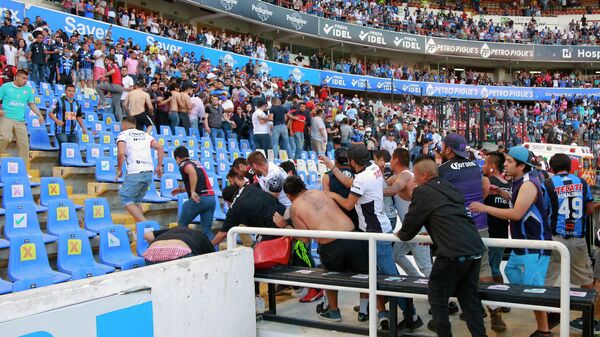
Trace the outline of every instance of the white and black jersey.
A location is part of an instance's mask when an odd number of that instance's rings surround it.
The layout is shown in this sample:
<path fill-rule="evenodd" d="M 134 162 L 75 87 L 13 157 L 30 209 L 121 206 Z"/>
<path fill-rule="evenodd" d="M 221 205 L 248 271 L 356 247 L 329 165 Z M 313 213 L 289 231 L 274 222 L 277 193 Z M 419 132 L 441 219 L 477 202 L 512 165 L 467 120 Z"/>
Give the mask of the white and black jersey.
<path fill-rule="evenodd" d="M 383 193 L 384 180 L 382 172 L 377 165 L 372 164 L 356 174 L 350 193 L 360 198 L 355 206 L 358 216 L 360 230 L 368 232 L 384 233 L 388 233 L 392 231 L 391 224 L 389 219 L 384 212 Z"/>

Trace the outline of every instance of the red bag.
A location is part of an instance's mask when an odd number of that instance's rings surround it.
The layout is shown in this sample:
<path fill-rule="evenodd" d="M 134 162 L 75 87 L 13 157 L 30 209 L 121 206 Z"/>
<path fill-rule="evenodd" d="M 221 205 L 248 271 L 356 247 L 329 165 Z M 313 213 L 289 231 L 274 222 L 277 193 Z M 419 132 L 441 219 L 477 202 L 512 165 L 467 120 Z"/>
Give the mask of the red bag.
<path fill-rule="evenodd" d="M 277 265 L 288 265 L 291 255 L 291 237 L 281 237 L 275 239 L 259 242 L 254 247 L 254 264 L 256 269 L 267 269 Z"/>

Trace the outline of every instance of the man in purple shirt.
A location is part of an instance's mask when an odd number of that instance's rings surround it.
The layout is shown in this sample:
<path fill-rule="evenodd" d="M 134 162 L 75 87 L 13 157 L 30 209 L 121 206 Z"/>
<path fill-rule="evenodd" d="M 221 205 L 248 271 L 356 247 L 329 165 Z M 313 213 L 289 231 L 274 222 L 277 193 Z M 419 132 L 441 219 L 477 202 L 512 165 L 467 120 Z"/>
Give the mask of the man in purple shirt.
<path fill-rule="evenodd" d="M 476 202 L 482 203 L 487 195 L 489 188 L 489 180 L 483 176 L 482 170 L 474 161 L 470 160 L 466 150 L 467 143 L 465 138 L 455 133 L 451 133 L 444 138 L 442 147 L 441 156 L 444 162 L 439 168 L 439 175 L 447 180 L 455 186 L 465 196 L 465 206 L 468 215 L 472 218 L 479 233 L 482 238 L 489 237 L 487 221 L 487 214 L 480 212 L 470 212 L 468 209 L 471 203 Z M 480 282 L 487 283 L 494 283 L 489 263 L 487 246 L 481 259 Z M 500 308 L 496 307 L 488 307 L 491 318 L 491 328 L 495 331 L 502 331 L 506 329 L 506 325 L 501 317 Z M 461 314 L 461 320 L 465 316 Z"/>

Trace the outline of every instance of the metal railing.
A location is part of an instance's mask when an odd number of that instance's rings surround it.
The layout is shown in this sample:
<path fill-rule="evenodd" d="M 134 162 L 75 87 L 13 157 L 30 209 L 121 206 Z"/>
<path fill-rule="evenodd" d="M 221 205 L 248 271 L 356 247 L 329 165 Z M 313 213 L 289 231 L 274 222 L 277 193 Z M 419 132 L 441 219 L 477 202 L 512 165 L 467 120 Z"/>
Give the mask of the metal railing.
<path fill-rule="evenodd" d="M 400 241 L 396 235 L 391 234 L 356 232 L 326 231 L 264 228 L 240 227 L 234 227 L 229 230 L 227 237 L 227 247 L 235 247 L 237 243 L 237 235 L 242 234 L 257 234 L 262 235 L 319 238 L 361 240 L 368 241 L 369 263 L 369 284 L 368 288 L 369 298 L 369 337 L 377 337 L 377 313 L 376 296 L 381 295 L 397 297 L 401 296 L 415 298 L 421 298 L 425 295 L 377 291 L 377 276 L 376 245 L 377 241 Z M 551 241 L 499 239 L 483 238 L 484 245 L 494 247 L 543 249 L 548 250 L 557 250 L 561 255 L 560 276 L 560 308 L 544 306 L 520 304 L 506 302 L 482 301 L 482 303 L 553 312 L 560 312 L 560 337 L 569 337 L 570 286 L 570 254 L 566 246 L 559 242 Z M 421 243 L 431 243 L 431 237 L 418 235 L 410 242 Z M 311 287 L 338 290 L 342 290 L 340 287 L 326 287 L 322 285 L 296 284 Z M 344 290 L 364 293 L 365 289 L 359 288 L 344 287 Z M 288 282 L 289 286 L 295 282 Z"/>

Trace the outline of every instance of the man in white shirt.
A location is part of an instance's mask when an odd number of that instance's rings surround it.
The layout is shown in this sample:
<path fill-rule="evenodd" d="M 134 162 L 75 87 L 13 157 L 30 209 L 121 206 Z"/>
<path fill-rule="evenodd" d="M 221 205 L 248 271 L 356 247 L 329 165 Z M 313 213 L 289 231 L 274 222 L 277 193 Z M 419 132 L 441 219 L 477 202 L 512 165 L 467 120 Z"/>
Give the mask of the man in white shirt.
<path fill-rule="evenodd" d="M 141 204 L 142 200 L 147 192 L 150 185 L 153 181 L 153 177 L 154 163 L 152 157 L 152 149 L 157 151 L 158 157 L 155 171 L 159 179 L 162 175 L 163 157 L 163 147 L 151 136 L 145 132 L 135 129 L 136 125 L 136 117 L 128 116 L 123 118 L 122 123 L 122 130 L 117 139 L 118 155 L 118 163 L 116 173 L 116 180 L 122 176 L 123 161 L 127 160 L 127 172 L 124 178 L 123 184 L 119 190 L 119 196 L 124 207 L 134 218 L 136 222 L 146 221 Z"/>
<path fill-rule="evenodd" d="M 310 131 L 311 143 L 313 149 L 318 155 L 325 154 L 326 150 L 327 138 L 327 132 L 323 118 L 323 109 L 318 109 L 315 115 L 311 120 L 311 127 Z"/>
<path fill-rule="evenodd" d="M 291 206 L 291 202 L 288 198 L 285 193 L 282 193 L 283 187 L 283 183 L 287 177 L 287 173 L 280 167 L 272 162 L 268 162 L 265 156 L 260 151 L 255 151 L 248 155 L 247 160 L 248 163 L 254 172 L 258 177 L 258 182 L 260 186 L 265 192 L 269 193 L 279 200 L 280 203 L 284 205 L 287 209 Z"/>
<path fill-rule="evenodd" d="M 260 100 L 257 105 L 257 109 L 255 111 L 252 115 L 252 120 L 254 140 L 256 149 L 262 149 L 266 156 L 270 148 L 271 150 L 270 127 L 269 122 L 272 121 L 272 116 L 267 116 L 264 111 L 266 104 L 264 100 Z"/>
<path fill-rule="evenodd" d="M 17 49 L 14 44 L 15 39 L 12 37 L 8 37 L 7 42 L 4 46 L 4 54 L 6 57 L 7 61 L 7 65 L 15 67 L 17 66 Z"/>
<path fill-rule="evenodd" d="M 134 82 L 133 78 L 129 75 L 127 73 L 128 71 L 126 66 L 122 66 L 121 69 L 122 80 L 123 88 L 123 92 L 121 98 L 121 105 L 123 110 L 125 100 L 127 97 L 129 92 L 133 90 L 134 90 Z"/>
<path fill-rule="evenodd" d="M 394 139 L 394 134 L 390 132 L 388 132 L 383 140 L 382 139 L 381 146 L 381 150 L 386 150 L 392 155 L 394 151 L 398 146 Z"/>

